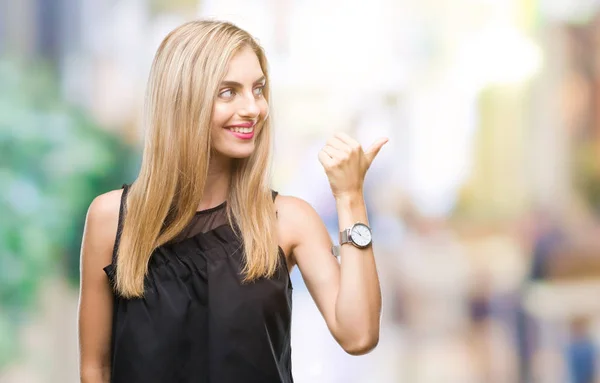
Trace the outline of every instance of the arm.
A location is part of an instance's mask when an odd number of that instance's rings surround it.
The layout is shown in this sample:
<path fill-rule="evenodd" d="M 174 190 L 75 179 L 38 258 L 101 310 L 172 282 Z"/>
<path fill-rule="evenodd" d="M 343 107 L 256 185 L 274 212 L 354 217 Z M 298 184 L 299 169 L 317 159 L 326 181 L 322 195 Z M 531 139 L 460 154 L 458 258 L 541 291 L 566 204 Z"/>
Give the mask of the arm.
<path fill-rule="evenodd" d="M 332 335 L 344 350 L 351 355 L 362 355 L 373 349 L 377 345 L 379 334 L 379 315 L 381 304 L 378 279 L 372 249 L 361 250 L 344 245 L 341 254 L 341 266 L 331 252 L 332 244 L 328 231 L 316 211 L 306 202 L 297 198 L 281 195 L 277 199 L 281 228 L 290 235 L 293 259 L 300 269 L 305 283 L 320 312 L 323 316 Z M 339 214 L 340 225 L 344 224 L 347 215 L 355 215 L 348 208 L 341 208 L 344 212 Z M 360 212 L 360 205 L 355 210 Z"/>
<path fill-rule="evenodd" d="M 82 383 L 104 383 L 110 381 L 110 346 L 112 319 L 112 307 L 113 301 L 111 288 L 103 268 L 111 262 L 113 249 L 117 228 L 121 190 L 117 190 L 98 196 L 91 204 L 88 210 L 82 241 L 80 267 L 81 275 L 78 315 L 80 378 Z"/>
<path fill-rule="evenodd" d="M 381 296 L 378 276 L 372 247 L 360 249 L 348 244 L 341 247 L 341 266 L 331 253 L 332 243 L 324 224 L 312 207 L 305 202 L 295 198 L 285 197 L 281 204 L 280 217 L 284 217 L 284 230 L 291 235 L 293 257 L 298 265 L 308 289 L 324 318 L 332 335 L 345 351 L 353 355 L 360 355 L 371 351 L 378 343 L 379 335 L 381 304 Z M 362 185 L 365 173 L 375 156 L 388 140 L 381 140 L 364 154 L 359 145 L 347 136 L 342 136 L 346 142 L 342 142 L 337 136 L 328 142 L 339 149 L 331 150 L 331 156 L 324 152 L 319 155 L 328 175 L 336 201 L 340 229 L 344 229 L 359 221 L 368 225 L 367 214 L 362 192 Z"/>

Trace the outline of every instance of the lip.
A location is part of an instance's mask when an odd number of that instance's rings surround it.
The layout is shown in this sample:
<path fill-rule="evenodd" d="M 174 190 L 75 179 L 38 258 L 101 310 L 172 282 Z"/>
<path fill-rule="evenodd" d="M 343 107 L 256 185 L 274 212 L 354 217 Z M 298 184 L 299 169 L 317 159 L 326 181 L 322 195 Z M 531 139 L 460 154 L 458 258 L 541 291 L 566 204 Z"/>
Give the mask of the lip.
<path fill-rule="evenodd" d="M 231 128 L 235 127 L 246 128 L 250 128 L 255 126 L 256 124 L 256 122 L 246 122 L 248 123 L 243 123 L 231 125 L 225 126 L 225 128 Z"/>
<path fill-rule="evenodd" d="M 254 130 L 253 130 L 249 133 L 241 133 L 235 132 L 231 130 L 227 129 L 227 131 L 236 137 L 243 140 L 249 140 L 253 138 L 254 136 Z"/>

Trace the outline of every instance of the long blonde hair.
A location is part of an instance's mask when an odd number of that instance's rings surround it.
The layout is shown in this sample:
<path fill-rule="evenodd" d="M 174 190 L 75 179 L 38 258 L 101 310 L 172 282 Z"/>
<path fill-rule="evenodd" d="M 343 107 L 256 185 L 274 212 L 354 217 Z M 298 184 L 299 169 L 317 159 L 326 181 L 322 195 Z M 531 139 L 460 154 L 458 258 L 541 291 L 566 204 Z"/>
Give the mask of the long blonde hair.
<path fill-rule="evenodd" d="M 146 136 L 140 172 L 128 194 L 120 244 L 117 255 L 116 289 L 119 294 L 128 298 L 143 296 L 145 277 L 151 255 L 156 248 L 170 241 L 182 231 L 193 217 L 203 197 L 211 151 L 211 120 L 214 101 L 230 60 L 241 47 L 250 46 L 256 54 L 267 82 L 263 95 L 269 103 L 267 60 L 263 50 L 249 33 L 228 22 L 202 20 L 189 22 L 173 30 L 162 42 L 155 56 L 149 77 L 145 106 L 145 118 Z M 254 153 L 248 158 L 236 160 L 236 165 L 232 170 L 227 209 L 229 224 L 238 228 L 245 256 L 242 281 L 247 282 L 274 275 L 279 260 L 276 233 L 276 215 L 270 188 L 270 177 L 272 134 L 269 116 L 260 125 Z"/>

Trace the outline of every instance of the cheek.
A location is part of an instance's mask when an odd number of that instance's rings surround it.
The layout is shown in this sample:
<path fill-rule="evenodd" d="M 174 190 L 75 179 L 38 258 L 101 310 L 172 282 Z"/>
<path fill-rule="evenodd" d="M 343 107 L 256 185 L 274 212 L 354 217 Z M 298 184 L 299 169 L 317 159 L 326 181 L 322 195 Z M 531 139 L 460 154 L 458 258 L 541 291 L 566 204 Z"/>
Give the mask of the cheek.
<path fill-rule="evenodd" d="M 266 120 L 268 118 L 269 114 L 269 106 L 265 99 L 263 100 L 260 105 L 260 117 L 262 120 Z"/>
<path fill-rule="evenodd" d="M 222 128 L 231 117 L 231 113 L 227 105 L 216 103 L 213 109 L 213 115 L 211 121 L 213 128 Z"/>

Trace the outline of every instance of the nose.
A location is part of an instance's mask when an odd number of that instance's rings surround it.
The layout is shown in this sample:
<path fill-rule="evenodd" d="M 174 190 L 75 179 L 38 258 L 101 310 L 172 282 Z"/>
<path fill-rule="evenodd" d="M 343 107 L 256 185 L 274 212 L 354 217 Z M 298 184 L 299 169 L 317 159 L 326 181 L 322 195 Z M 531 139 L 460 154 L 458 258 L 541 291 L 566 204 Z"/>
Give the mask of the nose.
<path fill-rule="evenodd" d="M 241 103 L 240 108 L 238 113 L 241 117 L 252 118 L 256 118 L 260 113 L 260 108 L 256 99 L 253 94 L 249 96 L 243 97 L 243 101 Z"/>

